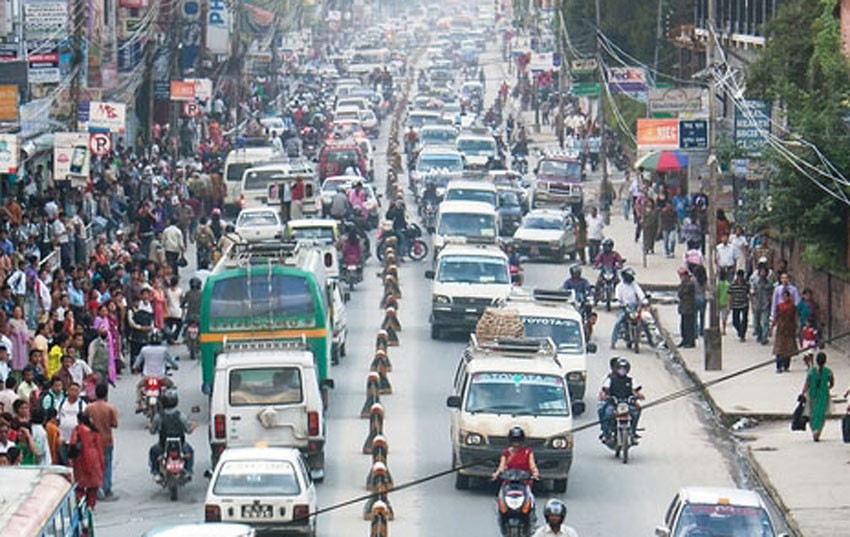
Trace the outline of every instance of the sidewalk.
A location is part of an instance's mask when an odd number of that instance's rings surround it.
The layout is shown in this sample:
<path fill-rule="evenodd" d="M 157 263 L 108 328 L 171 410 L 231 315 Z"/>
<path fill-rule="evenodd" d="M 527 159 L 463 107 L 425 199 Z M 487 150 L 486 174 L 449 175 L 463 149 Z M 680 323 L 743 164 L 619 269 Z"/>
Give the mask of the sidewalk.
<path fill-rule="evenodd" d="M 740 450 L 763 485 L 785 516 L 793 535 L 809 537 L 828 537 L 849 536 L 850 490 L 847 467 L 850 462 L 850 448 L 841 442 L 840 419 L 829 419 L 819 445 L 812 442 L 810 432 L 790 432 L 790 419 L 805 378 L 801 356 L 792 359 L 791 372 L 777 375 L 774 367 L 770 365 L 703 389 L 703 394 L 724 423 L 730 426 L 742 418 L 754 419 L 759 423 L 735 433 L 740 442 Z M 677 271 L 684 251 L 679 244 L 673 259 L 664 258 L 661 242 L 657 243 L 656 254 L 647 255 L 645 268 L 641 250 L 642 242 L 634 242 L 634 223 L 624 220 L 621 201 L 616 199 L 611 216 L 611 225 L 605 228 L 606 236 L 615 240 L 615 247 L 637 273 L 637 280 L 647 288 L 668 290 L 663 295 L 674 294 L 678 283 Z M 722 371 L 704 370 L 704 349 L 699 339 L 695 349 L 674 349 L 677 357 L 693 381 L 704 383 L 772 358 L 772 343 L 763 346 L 754 341 L 751 322 L 745 342 L 739 342 L 730 319 L 726 335 L 722 337 Z M 834 348 L 827 348 L 828 365 L 835 374 L 834 402 L 850 384 L 850 357 Z M 674 345 L 680 340 L 677 305 L 656 304 L 658 322 Z M 549 127 L 541 127 L 541 134 L 529 129 L 533 149 L 558 144 Z M 586 205 L 594 204 L 601 174 L 590 174 L 585 187 Z M 614 170 L 609 174 L 616 192 L 622 183 L 623 174 Z M 833 403 L 833 415 L 837 418 L 844 414 L 847 403 Z M 533 114 L 526 112 L 521 115 L 527 126 L 533 125 Z"/>

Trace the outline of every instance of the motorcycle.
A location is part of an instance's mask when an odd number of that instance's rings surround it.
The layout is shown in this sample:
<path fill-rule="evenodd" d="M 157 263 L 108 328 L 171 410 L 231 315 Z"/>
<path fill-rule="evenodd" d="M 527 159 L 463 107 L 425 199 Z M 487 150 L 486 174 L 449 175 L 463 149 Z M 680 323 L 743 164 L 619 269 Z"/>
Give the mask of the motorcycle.
<path fill-rule="evenodd" d="M 171 501 L 176 501 L 178 498 L 178 489 L 190 481 L 191 477 L 185 470 L 186 462 L 185 460 L 186 456 L 183 451 L 183 444 L 180 438 L 174 437 L 166 437 L 164 448 L 158 460 L 158 471 L 159 477 L 158 482 L 169 491 L 169 496 Z"/>
<path fill-rule="evenodd" d="M 162 378 L 151 376 L 146 379 L 142 389 L 143 402 L 142 411 L 149 423 L 152 422 L 154 416 L 160 412 L 161 408 L 160 398 L 164 388 Z"/>
<path fill-rule="evenodd" d="M 422 212 L 422 219 L 423 225 L 429 234 L 433 234 L 435 230 L 436 211 L 436 207 L 434 203 L 425 203 Z"/>
<path fill-rule="evenodd" d="M 598 288 L 597 302 L 604 302 L 606 305 L 606 311 L 611 311 L 611 304 L 614 298 L 615 292 L 615 287 L 618 281 L 617 270 L 613 267 L 602 267 L 600 275 L 600 285 Z"/>
<path fill-rule="evenodd" d="M 614 405 L 613 421 L 615 422 L 613 431 L 604 438 L 605 445 L 615 453 L 615 457 L 620 458 L 621 454 L 623 464 L 627 464 L 628 462 L 630 448 L 636 445 L 632 433 L 632 420 L 630 410 L 636 404 L 633 396 L 624 401 L 611 396 L 608 401 Z"/>
<path fill-rule="evenodd" d="M 497 499 L 499 515 L 499 524 L 501 532 L 504 537 L 527 537 L 531 535 L 534 529 L 535 507 L 534 498 L 530 483 L 533 475 L 523 470 L 510 469 L 498 475 L 501 483 Z"/>
<path fill-rule="evenodd" d="M 343 264 L 341 272 L 341 280 L 347 284 L 350 290 L 354 289 L 355 285 L 363 281 L 363 269 L 362 264 Z"/>
<path fill-rule="evenodd" d="M 196 321 L 190 321 L 187 325 L 185 342 L 189 352 L 189 356 L 190 360 L 196 360 L 200 352 L 200 332 L 199 323 Z"/>
<path fill-rule="evenodd" d="M 429 250 L 427 244 L 419 238 L 422 234 L 422 230 L 418 225 L 411 223 L 407 227 L 403 232 L 403 238 L 402 245 L 403 251 L 396 253 L 399 258 L 407 256 L 416 261 L 420 261 L 426 258 Z M 387 239 L 394 237 L 398 238 L 398 234 L 390 228 L 386 229 L 379 229 L 377 252 L 377 259 L 383 262 Z"/>
<path fill-rule="evenodd" d="M 594 290 L 592 286 L 588 291 L 582 295 L 574 293 L 573 298 L 573 304 L 582 317 L 583 327 L 586 341 L 590 341 L 598 316 L 593 310 L 594 302 Z"/>
<path fill-rule="evenodd" d="M 620 329 L 620 336 L 626 343 L 628 348 L 630 348 L 638 355 L 640 350 L 641 333 L 645 334 L 647 343 L 651 347 L 655 346 L 654 339 L 648 327 L 647 318 L 654 320 L 650 308 L 650 302 L 647 296 L 636 309 L 629 306 L 625 307 L 625 312 L 626 318 Z"/>

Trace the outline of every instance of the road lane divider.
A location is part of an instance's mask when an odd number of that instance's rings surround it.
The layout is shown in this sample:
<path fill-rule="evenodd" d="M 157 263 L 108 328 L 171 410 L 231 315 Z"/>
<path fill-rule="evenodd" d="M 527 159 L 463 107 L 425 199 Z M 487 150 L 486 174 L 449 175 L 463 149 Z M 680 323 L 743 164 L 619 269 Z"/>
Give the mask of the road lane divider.
<path fill-rule="evenodd" d="M 374 438 L 379 435 L 383 435 L 384 411 L 384 406 L 379 402 L 372 405 L 369 412 L 369 432 L 362 447 L 362 454 L 371 454 L 373 445 Z"/>
<path fill-rule="evenodd" d="M 380 403 L 380 389 L 379 391 L 380 375 L 376 372 L 370 372 L 367 378 L 366 398 L 363 406 L 361 409 L 360 418 L 365 419 L 370 418 L 370 411 L 373 405 Z"/>

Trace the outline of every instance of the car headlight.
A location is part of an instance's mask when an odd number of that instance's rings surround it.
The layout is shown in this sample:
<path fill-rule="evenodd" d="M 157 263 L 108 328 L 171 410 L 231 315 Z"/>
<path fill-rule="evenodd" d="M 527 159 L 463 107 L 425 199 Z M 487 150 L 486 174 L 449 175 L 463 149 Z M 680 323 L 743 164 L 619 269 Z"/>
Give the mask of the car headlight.
<path fill-rule="evenodd" d="M 566 376 L 567 382 L 580 382 L 586 380 L 586 373 L 578 371 L 573 372 L 569 372 Z"/>
<path fill-rule="evenodd" d="M 433 304 L 449 304 L 451 303 L 451 299 L 447 296 L 443 295 L 433 295 L 432 300 Z"/>
<path fill-rule="evenodd" d="M 573 436 L 569 435 L 551 438 L 550 444 L 553 449 L 568 449 L 572 447 L 572 437 Z"/>
<path fill-rule="evenodd" d="M 479 446 L 483 444 L 483 438 L 480 434 L 476 433 L 467 433 L 464 439 L 464 444 L 472 446 Z"/>

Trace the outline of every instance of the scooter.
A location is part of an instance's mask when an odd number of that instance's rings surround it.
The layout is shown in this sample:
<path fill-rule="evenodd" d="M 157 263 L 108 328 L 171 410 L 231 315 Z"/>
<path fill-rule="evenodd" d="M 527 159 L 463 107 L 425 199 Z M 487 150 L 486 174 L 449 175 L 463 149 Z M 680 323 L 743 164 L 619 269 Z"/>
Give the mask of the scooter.
<path fill-rule="evenodd" d="M 341 280 L 347 284 L 350 290 L 354 290 L 355 285 L 363 281 L 363 269 L 362 264 L 343 264 L 341 271 Z"/>
<path fill-rule="evenodd" d="M 169 496 L 171 501 L 176 501 L 178 498 L 178 489 L 191 480 L 191 476 L 185 471 L 186 462 L 181 439 L 177 437 L 168 437 L 165 441 L 164 449 L 158 460 L 159 483 L 169 491 Z"/>
<path fill-rule="evenodd" d="M 530 483 L 533 477 L 528 471 L 514 469 L 510 469 L 498 475 L 501 483 L 497 499 L 501 534 L 505 537 L 528 537 L 533 533 L 535 518 L 535 502 Z"/>
<path fill-rule="evenodd" d="M 612 397 L 608 399 L 614 405 L 614 412 L 613 419 L 615 423 L 612 432 L 602 440 L 608 448 L 614 451 L 615 457 L 620 458 L 621 454 L 623 464 L 627 464 L 628 462 L 630 448 L 636 446 L 632 433 L 632 426 L 630 409 L 636 403 L 633 397 L 626 400 L 622 400 Z"/>

